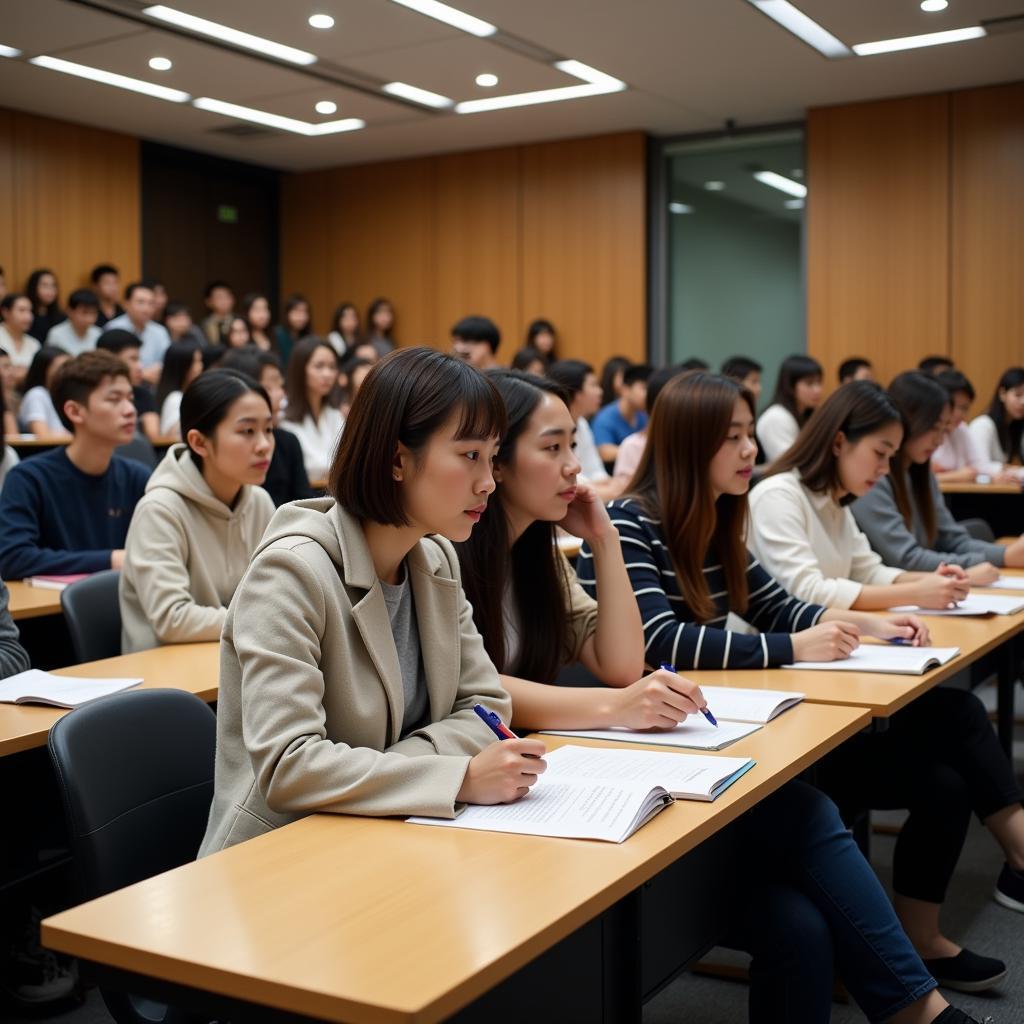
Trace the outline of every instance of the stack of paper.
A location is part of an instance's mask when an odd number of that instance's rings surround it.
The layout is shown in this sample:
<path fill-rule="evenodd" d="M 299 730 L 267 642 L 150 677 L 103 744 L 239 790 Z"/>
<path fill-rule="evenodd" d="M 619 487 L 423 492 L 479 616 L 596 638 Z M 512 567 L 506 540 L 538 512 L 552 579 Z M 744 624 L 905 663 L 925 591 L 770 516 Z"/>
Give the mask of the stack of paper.
<path fill-rule="evenodd" d="M 972 591 L 967 597 L 947 609 L 926 609 L 915 606 L 903 606 L 891 608 L 891 612 L 909 612 L 924 616 L 975 616 L 993 614 L 1005 615 L 1016 614 L 1024 609 L 1024 597 L 1018 597 L 980 593 Z"/>

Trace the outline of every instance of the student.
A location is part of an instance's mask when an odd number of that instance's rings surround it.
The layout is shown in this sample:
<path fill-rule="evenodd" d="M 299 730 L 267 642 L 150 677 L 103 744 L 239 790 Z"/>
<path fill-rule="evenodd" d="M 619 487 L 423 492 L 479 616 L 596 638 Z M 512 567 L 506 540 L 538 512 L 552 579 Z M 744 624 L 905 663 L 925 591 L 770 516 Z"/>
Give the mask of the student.
<path fill-rule="evenodd" d="M 338 377 L 338 388 L 341 393 L 339 408 L 343 418 L 346 418 L 357 393 L 369 372 L 378 360 L 371 360 L 359 356 L 351 355 L 344 360 L 339 368 Z"/>
<path fill-rule="evenodd" d="M 273 351 L 273 340 L 271 334 L 272 315 L 269 300 L 265 295 L 258 293 L 248 293 L 243 298 L 240 309 L 240 314 L 247 322 L 254 345 L 263 351 Z"/>
<path fill-rule="evenodd" d="M 171 340 L 172 346 L 183 341 L 194 341 L 204 348 L 209 344 L 207 337 L 193 322 L 188 307 L 183 303 L 175 301 L 169 301 L 165 307 L 163 321 Z"/>
<path fill-rule="evenodd" d="M 394 337 L 395 317 L 393 306 L 388 299 L 381 297 L 373 300 L 369 305 L 366 316 L 366 341 L 373 346 L 379 360 L 394 350 L 397 344 Z"/>
<path fill-rule="evenodd" d="M 618 495 L 622 488 L 619 482 L 612 480 L 601 459 L 588 421 L 599 411 L 602 392 L 592 367 L 581 360 L 557 360 L 549 365 L 547 374 L 568 396 L 570 411 L 576 421 L 575 450 L 582 467 L 583 477 L 602 501 L 610 500 Z"/>
<path fill-rule="evenodd" d="M 97 342 L 96 348 L 110 353 L 118 357 L 128 368 L 132 385 L 133 401 L 137 415 L 137 425 L 139 432 L 153 444 L 160 439 L 160 419 L 152 390 L 143 383 L 143 375 L 140 357 L 141 339 L 130 331 L 114 329 L 103 332 Z"/>
<path fill-rule="evenodd" d="M 115 455 L 115 448 L 132 440 L 136 417 L 127 365 L 107 352 L 95 351 L 71 359 L 62 366 L 53 384 L 53 401 L 65 426 L 75 435 L 69 444 L 25 460 L 10 470 L 0 497 L 0 578 L 16 579 L 39 574 L 88 573 L 123 566 L 124 544 L 132 513 L 143 492 L 150 472 L 144 465 Z"/>
<path fill-rule="evenodd" d="M 556 353 L 557 333 L 552 323 L 545 319 L 536 319 L 529 324 L 525 343 L 527 347 L 531 347 L 538 351 L 543 359 L 549 364 L 559 359 Z"/>
<path fill-rule="evenodd" d="M 526 793 L 544 767 L 544 744 L 534 740 L 496 741 L 471 709 L 479 701 L 508 721 L 512 706 L 482 645 L 459 581 L 458 561 L 450 543 L 467 539 L 494 489 L 490 460 L 506 427 L 502 401 L 490 383 L 457 360 L 426 348 L 396 352 L 374 369 L 353 405 L 351 420 L 331 466 L 329 497 L 287 506 L 277 512 L 230 604 L 222 638 L 215 794 L 201 856 L 242 841 L 313 812 L 454 817 L 457 802 L 492 804 L 512 801 Z"/>
<path fill-rule="evenodd" d="M 224 348 L 233 349 L 243 348 L 254 344 L 253 339 L 247 320 L 241 316 L 232 316 L 224 338 Z"/>
<path fill-rule="evenodd" d="M 25 380 L 25 392 L 19 410 L 19 418 L 26 432 L 44 440 L 65 438 L 71 435 L 58 415 L 51 397 L 51 388 L 57 372 L 70 356 L 61 349 L 51 346 L 43 346 L 36 354 Z"/>
<path fill-rule="evenodd" d="M 27 296 L 15 292 L 6 294 L 0 302 L 0 346 L 9 356 L 12 367 L 13 386 L 17 390 L 21 390 L 25 377 L 33 359 L 41 346 L 39 341 L 27 332 L 32 321 L 32 306 Z"/>
<path fill-rule="evenodd" d="M 998 383 L 987 411 L 973 420 L 969 428 L 977 445 L 989 461 L 1019 467 L 1024 459 L 1024 367 L 1013 367 L 1003 373 Z"/>
<path fill-rule="evenodd" d="M 922 358 L 919 363 L 917 369 L 922 372 L 932 376 L 937 376 L 942 373 L 955 369 L 953 361 L 947 357 L 934 355 Z"/>
<path fill-rule="evenodd" d="M 330 331 L 327 338 L 334 348 L 339 359 L 344 358 L 346 354 L 358 344 L 360 335 L 360 324 L 358 310 L 352 302 L 344 301 L 337 307 L 332 318 Z"/>
<path fill-rule="evenodd" d="M 853 357 L 843 361 L 839 366 L 838 375 L 840 385 L 853 381 L 861 380 L 874 382 L 875 378 L 873 366 L 868 360 L 858 357 Z"/>
<path fill-rule="evenodd" d="M 14 388 L 15 373 L 13 365 L 9 355 L 6 350 L 0 347 L 0 396 L 3 400 L 3 415 L 0 419 L 0 428 L 5 435 L 13 435 L 19 433 L 14 410 L 18 407 L 18 400 Z"/>
<path fill-rule="evenodd" d="M 655 370 L 648 379 L 645 403 L 648 419 L 644 428 L 628 436 L 619 447 L 614 464 L 613 477 L 620 485 L 620 494 L 628 486 L 639 464 L 647 442 L 647 432 L 651 414 L 660 391 L 668 381 L 684 372 L 679 365 Z"/>
<path fill-rule="evenodd" d="M 274 421 L 274 448 L 263 486 L 277 507 L 287 502 L 314 497 L 304 466 L 302 449 L 297 436 L 279 426 L 282 402 L 284 398 L 284 380 L 275 354 L 251 347 L 243 350 L 234 350 L 226 353 L 219 366 L 244 374 L 256 381 L 269 397 Z"/>
<path fill-rule="evenodd" d="M 761 364 L 747 356 L 735 356 L 728 359 L 722 364 L 720 372 L 724 376 L 736 381 L 753 395 L 756 405 L 760 399 L 762 388 L 762 378 L 763 368 Z"/>
<path fill-rule="evenodd" d="M 125 312 L 107 323 L 105 330 L 126 330 L 137 335 L 143 341 L 139 355 L 144 380 L 153 385 L 158 381 L 165 353 L 170 344 L 170 337 L 165 327 L 154 320 L 155 298 L 153 290 L 141 282 L 132 282 L 125 290 Z"/>
<path fill-rule="evenodd" d="M 209 313 L 200 321 L 200 326 L 210 345 L 214 347 L 223 344 L 235 305 L 235 295 L 230 286 L 223 280 L 209 281 L 204 290 L 204 301 Z"/>
<path fill-rule="evenodd" d="M 28 333 L 42 342 L 46 339 L 51 329 L 65 320 L 67 315 L 61 310 L 59 302 L 59 284 L 53 272 L 45 268 L 33 271 L 27 282 L 25 292 L 31 303 L 33 312 L 33 319 Z"/>
<path fill-rule="evenodd" d="M 98 301 L 95 294 L 89 289 L 77 289 L 69 296 L 67 315 L 63 320 L 51 328 L 45 338 L 45 345 L 59 347 L 73 357 L 94 349 L 102 330 L 96 325 L 98 314 Z"/>
<path fill-rule="evenodd" d="M 13 415 L 7 411 L 6 402 L 2 389 L 0 389 L 0 439 L 0 491 L 9 472 L 20 461 L 16 450 L 6 443 L 5 435 L 17 433 L 16 426 L 9 421 L 13 419 Z"/>
<path fill-rule="evenodd" d="M 120 588 L 123 653 L 130 653 L 166 644 L 219 640 L 228 604 L 274 512 L 274 503 L 262 487 L 274 449 L 273 416 L 268 394 L 244 374 L 218 368 L 187 386 L 181 404 L 181 431 L 186 443 L 173 445 L 150 478 L 128 531 Z"/>
<path fill-rule="evenodd" d="M 514 355 L 511 366 L 512 369 L 543 377 L 549 364 L 537 349 L 528 346 L 521 349 Z"/>
<path fill-rule="evenodd" d="M 90 281 L 98 302 L 98 314 L 96 324 L 102 330 L 110 322 L 124 313 L 124 309 L 119 303 L 121 291 L 119 272 L 117 268 L 109 264 L 100 264 L 93 268 L 90 274 Z"/>
<path fill-rule="evenodd" d="M 382 358 L 377 349 L 369 342 L 363 341 L 358 344 L 349 354 L 348 358 L 361 360 L 373 365 L 380 361 Z"/>
<path fill-rule="evenodd" d="M 156 406 L 160 411 L 160 434 L 162 438 L 184 439 L 180 425 L 180 409 L 184 393 L 192 382 L 203 373 L 203 346 L 193 340 L 177 342 L 167 350 L 155 397 Z"/>
<path fill-rule="evenodd" d="M 937 375 L 936 379 L 946 390 L 951 402 L 950 428 L 939 447 L 932 456 L 931 467 L 938 482 L 974 482 L 982 475 L 997 483 L 1019 483 L 1023 470 L 1019 467 L 1004 467 L 1002 460 L 988 458 L 977 442 L 966 422 L 967 415 L 976 396 L 974 388 L 968 378 L 958 371 L 952 370 Z"/>
<path fill-rule="evenodd" d="M 710 370 L 709 364 L 704 360 L 698 357 L 690 357 L 678 364 L 681 371 L 686 372 L 695 370 L 706 371 Z"/>
<path fill-rule="evenodd" d="M 772 403 L 761 415 L 757 422 L 757 439 L 765 454 L 766 460 L 770 463 L 782 455 L 795 441 L 802 427 L 821 401 L 823 376 L 821 365 L 813 358 L 803 355 L 791 355 L 784 360 L 780 367 Z"/>
<path fill-rule="evenodd" d="M 1003 844 L 1010 866 L 1004 876 L 1010 898 L 1024 896 L 1024 871 L 1014 889 L 1015 869 L 1024 869 L 1024 810 L 1014 776 L 980 701 L 970 692 L 943 688 L 930 691 L 890 718 L 887 730 L 852 740 L 820 766 L 819 779 L 840 806 L 910 809 L 911 815 L 897 842 L 894 864 L 897 913 L 933 975 L 943 984 L 976 992 L 1006 977 L 1003 963 L 963 951 L 940 933 L 939 912 L 960 853 L 973 808 Z M 844 505 L 870 490 L 889 470 L 889 460 L 899 448 L 903 432 L 901 415 L 887 395 L 873 383 L 862 381 L 845 384 L 816 411 L 795 444 L 752 492 L 748 545 L 767 571 L 796 598 L 840 608 L 876 609 L 911 603 L 940 609 L 967 595 L 963 573 L 905 573 L 882 565 Z"/>
<path fill-rule="evenodd" d="M 495 357 L 500 344 L 501 335 L 497 325 L 489 318 L 477 315 L 461 318 L 451 329 L 453 352 L 455 356 L 469 363 L 481 371 L 500 366 Z"/>
<path fill-rule="evenodd" d="M 9 592 L 5 583 L 0 578 L 0 680 L 28 670 L 31 666 L 29 655 L 20 642 L 20 635 L 9 609 Z"/>
<path fill-rule="evenodd" d="M 850 506 L 855 520 L 885 564 L 911 571 L 933 572 L 945 563 L 963 567 L 972 585 L 984 586 L 999 576 L 996 566 L 1024 567 L 1024 536 L 1008 546 L 989 543 L 973 538 L 950 514 L 929 465 L 930 459 L 946 434 L 950 420 L 949 394 L 933 377 L 915 370 L 896 376 L 887 392 L 902 416 L 904 430 L 901 448 L 892 456 L 890 473 Z"/>
<path fill-rule="evenodd" d="M 622 383 L 617 400 L 602 407 L 593 420 L 593 433 L 601 459 L 608 463 L 614 463 L 620 444 L 631 434 L 644 428 L 647 422 L 646 407 L 646 392 L 647 382 L 653 368 L 646 364 L 636 364 L 626 368 L 623 373 Z"/>
<path fill-rule="evenodd" d="M 306 337 L 296 345 L 288 364 L 286 379 L 287 404 L 281 426 L 296 435 L 302 447 L 305 468 L 310 481 L 326 478 L 345 422 L 339 410 L 331 405 L 328 400 L 336 386 L 338 375 L 337 357 L 332 346 L 321 338 Z"/>
<path fill-rule="evenodd" d="M 602 408 L 616 401 L 619 397 L 622 385 L 622 379 L 625 371 L 631 364 L 631 360 L 623 356 L 612 356 L 607 360 L 602 368 L 600 381 L 602 389 Z"/>
<path fill-rule="evenodd" d="M 502 393 L 510 421 L 494 463 L 496 489 L 481 523 L 458 549 L 465 591 L 486 650 L 513 699 L 514 722 L 520 729 L 614 727 L 653 729 L 670 727 L 706 705 L 699 688 L 683 677 L 660 670 L 638 680 L 644 660 L 640 627 L 619 539 L 605 509 L 576 477 L 580 467 L 571 447 L 574 422 L 553 382 L 501 370 L 488 375 Z M 871 1019 L 921 1020 L 966 1021 L 933 993 L 934 983 L 902 932 L 886 896 L 828 799 L 803 782 L 791 782 L 758 804 L 736 824 L 740 848 L 757 853 L 746 858 L 735 895 L 744 912 L 728 943 L 751 951 L 751 1021 L 816 1022 L 830 1017 L 835 956 L 844 981 Z M 553 542 L 556 524 L 586 539 L 591 549 L 599 602 L 585 595 Z M 604 686 L 581 688 L 552 685 L 561 666 L 578 659 Z"/>
<path fill-rule="evenodd" d="M 310 304 L 303 295 L 296 293 L 288 297 L 285 303 L 282 321 L 274 330 L 273 346 L 283 365 L 288 365 L 293 350 L 299 341 L 311 335 L 312 331 L 312 316 Z"/>
<path fill-rule="evenodd" d="M 154 300 L 153 307 L 153 320 L 159 324 L 164 325 L 164 323 L 169 297 L 167 290 L 163 283 L 154 278 L 144 278 L 142 282 L 144 286 L 149 288 L 153 293 Z"/>

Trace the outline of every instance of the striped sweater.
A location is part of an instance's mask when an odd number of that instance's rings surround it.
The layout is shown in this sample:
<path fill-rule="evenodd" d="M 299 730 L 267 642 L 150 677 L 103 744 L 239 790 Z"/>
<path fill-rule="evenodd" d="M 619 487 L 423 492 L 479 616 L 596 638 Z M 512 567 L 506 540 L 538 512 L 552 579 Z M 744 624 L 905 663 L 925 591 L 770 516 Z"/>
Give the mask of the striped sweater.
<path fill-rule="evenodd" d="M 791 634 L 815 626 L 826 609 L 822 606 L 801 602 L 786 592 L 752 555 L 748 555 L 747 578 L 749 593 L 748 607 L 742 617 L 761 632 L 755 636 L 725 629 L 729 608 L 723 567 L 710 559 L 703 569 L 718 616 L 704 623 L 695 622 L 683 595 L 658 520 L 647 516 L 637 502 L 626 498 L 609 504 L 611 519 L 619 533 L 624 559 L 643 622 L 646 664 L 653 666 L 667 662 L 679 669 L 765 668 L 793 661 Z M 586 592 L 596 598 L 593 555 L 585 544 L 577 561 L 577 573 Z"/>

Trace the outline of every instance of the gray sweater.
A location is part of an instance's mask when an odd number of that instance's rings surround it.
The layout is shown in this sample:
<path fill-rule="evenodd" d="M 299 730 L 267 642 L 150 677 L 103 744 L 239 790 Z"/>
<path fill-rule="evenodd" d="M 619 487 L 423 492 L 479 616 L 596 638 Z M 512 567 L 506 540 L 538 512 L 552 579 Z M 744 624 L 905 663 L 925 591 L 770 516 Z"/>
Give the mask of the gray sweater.
<path fill-rule="evenodd" d="M 930 475 L 931 496 L 936 510 L 937 534 L 932 546 L 928 544 L 920 514 L 911 491 L 912 527 L 908 529 L 897 506 L 890 477 L 882 478 L 869 493 L 850 505 L 857 523 L 885 564 L 909 571 L 933 572 L 943 562 L 969 567 L 987 561 L 999 566 L 1004 565 L 1004 547 L 975 539 L 952 516 L 939 489 L 935 475 Z"/>
<path fill-rule="evenodd" d="M 8 609 L 9 594 L 6 585 L 0 579 L 0 678 L 6 678 L 31 668 L 28 654 L 19 642 L 19 632 Z"/>

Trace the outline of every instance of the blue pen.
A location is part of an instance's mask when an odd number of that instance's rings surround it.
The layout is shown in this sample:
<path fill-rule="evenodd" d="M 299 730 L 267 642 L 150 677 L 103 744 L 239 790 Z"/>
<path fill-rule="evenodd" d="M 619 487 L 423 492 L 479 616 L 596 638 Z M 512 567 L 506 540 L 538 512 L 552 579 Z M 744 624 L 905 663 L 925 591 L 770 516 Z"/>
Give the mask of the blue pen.
<path fill-rule="evenodd" d="M 889 639 L 888 643 L 895 645 L 908 646 L 912 646 L 913 641 L 907 638 L 895 637 Z"/>
<path fill-rule="evenodd" d="M 701 713 L 710 724 L 717 728 L 718 724 L 714 716 L 707 707 L 700 709 Z M 660 666 L 661 669 L 672 673 L 677 674 L 674 666 L 667 663 L 662 663 Z"/>
<path fill-rule="evenodd" d="M 499 740 L 516 739 L 516 735 L 502 722 L 499 715 L 479 704 L 475 704 L 473 710 L 492 731 Z"/>

